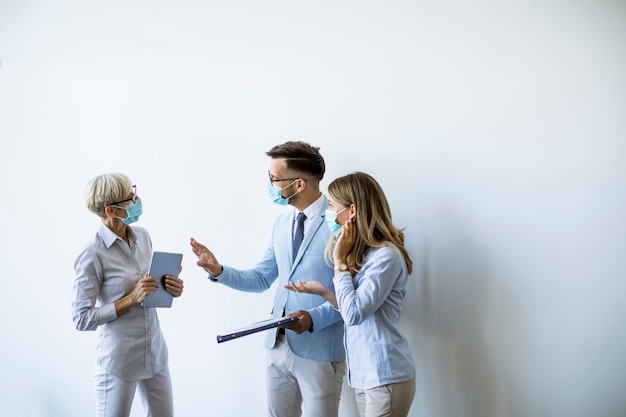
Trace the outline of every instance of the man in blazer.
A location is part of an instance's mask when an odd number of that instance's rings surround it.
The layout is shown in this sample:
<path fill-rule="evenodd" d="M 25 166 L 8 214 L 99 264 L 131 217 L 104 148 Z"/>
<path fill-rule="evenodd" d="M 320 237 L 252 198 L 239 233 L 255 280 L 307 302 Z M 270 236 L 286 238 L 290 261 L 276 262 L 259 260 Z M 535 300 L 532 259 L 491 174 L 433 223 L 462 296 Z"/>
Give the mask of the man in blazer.
<path fill-rule="evenodd" d="M 345 354 L 343 344 L 343 325 L 340 314 L 322 297 L 304 293 L 294 293 L 283 287 L 291 282 L 317 280 L 333 290 L 333 266 L 328 266 L 323 255 L 331 234 L 324 219 L 329 200 L 321 193 L 319 185 L 325 172 L 325 163 L 317 148 L 306 143 L 290 141 L 274 147 L 266 154 L 271 157 L 268 190 L 273 201 L 278 204 L 294 206 L 294 210 L 280 214 L 275 221 L 269 246 L 262 258 L 254 268 L 243 270 L 221 265 L 210 250 L 192 238 L 191 246 L 198 259 L 197 264 L 208 272 L 210 280 L 242 291 L 261 292 L 270 288 L 274 281 L 279 280 L 271 314 L 275 318 L 292 315 L 298 316 L 299 320 L 283 329 L 268 330 L 265 345 L 269 350 L 267 357 L 267 382 L 268 416 L 273 417 L 300 417 L 304 405 L 305 417 L 336 417 L 345 371 Z"/>

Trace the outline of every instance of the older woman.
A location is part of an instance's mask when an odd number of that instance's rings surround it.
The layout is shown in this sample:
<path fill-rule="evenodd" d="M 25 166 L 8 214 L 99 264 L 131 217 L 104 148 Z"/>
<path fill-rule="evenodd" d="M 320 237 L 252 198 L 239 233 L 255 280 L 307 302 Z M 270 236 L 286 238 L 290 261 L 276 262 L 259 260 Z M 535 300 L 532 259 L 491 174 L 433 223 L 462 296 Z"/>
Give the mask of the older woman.
<path fill-rule="evenodd" d="M 73 289 L 72 313 L 75 326 L 80 331 L 98 331 L 94 377 L 98 417 L 120 417 L 129 416 L 134 395 L 137 390 L 146 411 L 146 416 L 159 417 L 173 417 L 173 399 L 168 362 L 168 352 L 155 309 L 142 307 L 141 302 L 160 287 L 158 281 L 147 274 L 152 252 L 152 245 L 149 234 L 144 228 L 129 225 L 139 219 L 142 212 L 142 200 L 138 197 L 136 187 L 125 174 L 111 173 L 95 177 L 87 185 L 85 196 L 87 208 L 100 217 L 102 223 L 93 239 L 85 246 L 77 258 L 74 265 L 76 276 Z M 164 281 L 165 289 L 177 298 L 183 292 L 183 281 L 177 277 L 167 275 Z"/>
<path fill-rule="evenodd" d="M 336 179 L 328 186 L 329 208 L 326 213 L 326 220 L 333 234 L 327 248 L 327 259 L 333 261 L 335 272 L 333 280 L 335 292 L 318 282 L 313 281 L 293 283 L 285 287 L 293 291 L 316 294 L 325 298 L 340 312 L 345 324 L 344 344 L 347 359 L 349 385 L 355 389 L 357 405 L 361 417 L 404 417 L 408 414 L 415 392 L 415 368 L 410 348 L 399 327 L 400 316 L 408 278 L 412 270 L 412 262 L 404 245 L 404 232 L 395 227 L 392 221 L 389 205 L 381 187 L 369 174 L 357 172 Z"/>

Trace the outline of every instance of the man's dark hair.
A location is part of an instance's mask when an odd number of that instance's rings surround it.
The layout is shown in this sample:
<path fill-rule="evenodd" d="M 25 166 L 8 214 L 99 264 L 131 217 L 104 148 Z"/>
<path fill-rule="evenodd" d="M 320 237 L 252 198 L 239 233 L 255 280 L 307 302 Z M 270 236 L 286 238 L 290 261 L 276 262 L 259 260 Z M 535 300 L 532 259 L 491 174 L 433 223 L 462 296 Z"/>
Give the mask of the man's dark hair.
<path fill-rule="evenodd" d="M 275 146 L 266 153 L 270 158 L 285 158 L 287 169 L 308 174 L 319 181 L 321 181 L 325 172 L 325 163 L 323 158 L 319 152 L 319 147 L 314 147 L 307 143 L 299 141 L 289 141 Z"/>

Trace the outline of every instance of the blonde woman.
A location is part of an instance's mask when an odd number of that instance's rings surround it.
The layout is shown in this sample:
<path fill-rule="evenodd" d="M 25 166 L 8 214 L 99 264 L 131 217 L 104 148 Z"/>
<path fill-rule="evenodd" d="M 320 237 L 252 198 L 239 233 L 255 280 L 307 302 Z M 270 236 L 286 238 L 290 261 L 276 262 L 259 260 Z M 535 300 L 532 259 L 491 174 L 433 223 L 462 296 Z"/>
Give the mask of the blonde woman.
<path fill-rule="evenodd" d="M 326 213 L 326 221 L 333 234 L 327 248 L 327 260 L 334 263 L 334 292 L 319 282 L 293 282 L 285 287 L 296 292 L 316 294 L 325 298 L 341 313 L 345 327 L 344 346 L 346 351 L 349 385 L 354 388 L 359 412 L 362 417 L 379 417 L 383 416 L 404 417 L 408 414 L 415 392 L 415 368 L 408 342 L 400 331 L 399 324 L 403 300 L 405 296 L 408 277 L 412 270 L 412 262 L 404 245 L 404 233 L 393 225 L 389 205 L 382 189 L 375 179 L 360 171 L 336 179 L 328 186 L 329 208 Z"/>

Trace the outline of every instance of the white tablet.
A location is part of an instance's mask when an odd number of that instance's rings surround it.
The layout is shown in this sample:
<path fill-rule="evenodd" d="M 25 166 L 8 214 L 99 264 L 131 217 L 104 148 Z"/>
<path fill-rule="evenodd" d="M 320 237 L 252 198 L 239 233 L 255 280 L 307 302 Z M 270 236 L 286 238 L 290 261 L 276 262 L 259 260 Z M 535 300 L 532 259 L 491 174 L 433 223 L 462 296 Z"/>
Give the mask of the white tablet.
<path fill-rule="evenodd" d="M 158 290 L 146 298 L 141 304 L 144 307 L 171 307 L 174 296 L 165 290 L 164 277 L 166 275 L 178 276 L 180 272 L 183 254 L 177 253 L 172 253 L 155 251 L 153 254 L 148 274 L 158 280 L 159 286 Z"/>

